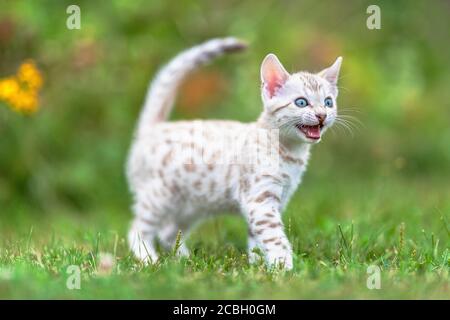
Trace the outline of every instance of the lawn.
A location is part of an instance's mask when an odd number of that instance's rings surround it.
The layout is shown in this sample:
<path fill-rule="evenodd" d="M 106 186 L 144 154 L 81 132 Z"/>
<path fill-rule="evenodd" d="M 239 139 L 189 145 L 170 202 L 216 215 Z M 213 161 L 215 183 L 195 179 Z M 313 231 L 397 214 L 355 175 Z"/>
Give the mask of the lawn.
<path fill-rule="evenodd" d="M 8 101 L 0 101 L 0 298 L 30 298 L 213 299 L 283 299 L 324 298 L 449 299 L 450 245 L 450 125 L 450 81 L 448 3 L 439 2 L 432 6 L 426 1 L 379 1 L 383 20 L 381 30 L 367 30 L 366 23 L 368 2 L 354 0 L 343 6 L 334 1 L 282 1 L 183 2 L 167 1 L 78 1 L 81 11 L 81 30 L 67 30 L 66 25 L 68 1 L 0 1 L 0 81 L 7 79 L 26 61 L 33 61 L 43 77 L 38 108 L 34 113 L 25 115 L 12 108 Z M 131 218 L 131 201 L 124 175 L 124 165 L 135 125 L 149 80 L 161 65 L 181 50 L 209 38 L 231 35 L 248 40 L 248 52 L 224 58 L 194 74 L 182 88 L 172 119 L 214 118 L 252 121 L 260 113 L 259 66 L 267 52 L 275 52 L 289 70 L 305 69 L 317 71 L 333 62 L 337 56 L 344 56 L 340 82 L 339 111 L 353 117 L 352 129 L 335 128 L 315 147 L 303 182 L 286 210 L 283 219 L 295 252 L 294 271 L 269 270 L 262 264 L 249 266 L 246 255 L 246 225 L 240 217 L 223 215 L 200 224 L 186 240 L 192 256 L 181 259 L 165 251 L 156 265 L 144 266 L 130 255 L 125 238 Z M 368 289 L 367 280 L 373 275 L 370 266 L 380 269 L 380 289 Z M 73 276 L 80 270 L 80 289 L 74 288 Z"/>
<path fill-rule="evenodd" d="M 49 216 L 47 221 L 33 221 L 21 222 L 21 229 L 2 226 L 2 250 L 0 256 L 0 298 L 129 298 L 218 299 L 256 298 L 267 299 L 342 298 L 404 298 L 449 299 L 449 251 L 448 247 L 449 225 L 438 206 L 448 211 L 450 202 L 445 191 L 445 181 L 429 181 L 425 178 L 417 181 L 390 180 L 389 185 L 382 179 L 367 181 L 356 180 L 350 185 L 339 183 L 342 173 L 337 173 L 332 179 L 309 175 L 290 206 L 284 220 L 295 251 L 295 269 L 288 273 L 267 269 L 262 265 L 248 265 L 246 257 L 245 222 L 237 217 L 225 216 L 206 222 L 193 232 L 188 241 L 193 256 L 180 259 L 169 252 L 163 252 L 161 259 L 156 265 L 145 266 L 130 256 L 124 237 L 129 216 L 125 207 L 119 218 L 109 220 L 107 212 L 97 215 L 103 218 Z M 381 268 L 381 288 L 369 290 L 366 284 L 368 276 L 367 268 L 371 264 Z M 66 285 L 71 273 L 67 273 L 68 265 L 78 265 L 81 271 L 80 289 L 70 290 Z M 110 254 L 114 260 L 105 262 L 104 254 Z M 429 185 L 434 185 L 437 189 L 427 190 Z"/>

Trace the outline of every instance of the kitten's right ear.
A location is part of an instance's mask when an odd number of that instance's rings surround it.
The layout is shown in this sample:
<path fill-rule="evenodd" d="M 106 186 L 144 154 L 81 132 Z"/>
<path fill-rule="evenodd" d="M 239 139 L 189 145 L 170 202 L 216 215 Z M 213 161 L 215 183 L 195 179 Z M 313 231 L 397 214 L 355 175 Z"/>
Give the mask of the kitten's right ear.
<path fill-rule="evenodd" d="M 275 95 L 277 90 L 283 86 L 290 76 L 278 59 L 275 54 L 268 54 L 263 61 L 261 67 L 261 76 L 263 95 L 264 96 L 270 99 Z"/>

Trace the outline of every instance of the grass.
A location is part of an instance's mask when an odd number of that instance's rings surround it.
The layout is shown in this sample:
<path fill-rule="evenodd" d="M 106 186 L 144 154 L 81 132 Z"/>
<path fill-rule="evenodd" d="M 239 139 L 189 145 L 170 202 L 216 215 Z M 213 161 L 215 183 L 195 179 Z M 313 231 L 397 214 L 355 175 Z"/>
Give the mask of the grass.
<path fill-rule="evenodd" d="M 288 234 L 296 253 L 294 271 L 286 273 L 265 268 L 263 264 L 248 265 L 246 254 L 246 227 L 239 217 L 223 216 L 207 221 L 194 230 L 187 242 L 193 254 L 188 258 L 178 258 L 171 252 L 162 252 L 160 260 L 153 266 L 144 266 L 130 255 L 124 237 L 129 219 L 127 212 L 121 214 L 101 215 L 80 218 L 72 215 L 50 216 L 48 221 L 35 220 L 25 229 L 23 221 L 18 228 L 2 225 L 3 242 L 0 257 L 0 298 L 84 298 L 159 299 L 163 298 L 182 299 L 239 299 L 370 298 L 406 298 L 449 299 L 449 227 L 447 218 L 435 205 L 448 209 L 450 202 L 444 190 L 445 183 L 438 180 L 431 184 L 437 187 L 434 193 L 423 192 L 424 177 L 413 183 L 393 177 L 388 184 L 379 179 L 360 181 L 338 187 L 340 173 L 336 173 L 336 182 L 317 176 L 308 176 L 289 207 L 284 219 Z M 69 290 L 66 285 L 68 265 L 78 265 L 81 270 L 81 290 Z M 381 269 L 381 289 L 369 290 L 366 285 L 368 265 L 378 265 Z M 111 268 L 99 266 L 103 253 L 112 254 L 114 263 Z"/>
<path fill-rule="evenodd" d="M 403 298 L 430 298 L 449 299 L 450 157 L 450 106 L 450 89 L 448 3 L 441 1 L 431 6 L 425 1 L 377 1 L 382 11 L 382 30 L 369 30 L 366 26 L 368 1 L 352 0 L 345 7 L 334 1 L 203 1 L 80 1 L 82 30 L 67 30 L 66 25 L 68 1 L 34 1 L 3 1 L 0 13 L 0 79 L 12 75 L 23 61 L 31 58 L 42 72 L 45 81 L 40 96 L 40 110 L 31 117 L 20 116 L 0 101 L 0 298 Z M 155 266 L 145 267 L 131 257 L 124 239 L 131 217 L 129 196 L 123 174 L 128 148 L 149 80 L 161 65 L 181 50 L 212 37 L 232 35 L 249 41 L 250 47 L 246 53 L 226 57 L 200 70 L 181 89 L 173 117 L 178 119 L 211 118 L 251 121 L 261 112 L 259 65 L 268 52 L 276 53 L 288 70 L 320 70 L 340 56 L 344 57 L 340 82 L 339 111 L 354 116 L 364 125 L 352 136 L 333 129 L 314 150 L 304 182 L 290 203 L 283 218 L 295 252 L 295 269 L 288 274 L 265 269 L 263 265 L 249 266 L 246 257 L 246 226 L 240 217 L 223 216 L 204 222 L 186 239 L 193 255 L 181 260 L 166 252 Z M 369 290 L 366 285 L 368 268 L 371 264 L 381 267 L 381 290 Z M 69 265 L 79 265 L 82 277 L 80 290 L 69 290 L 66 285 Z M 113 256 L 113 267 L 108 271 L 100 260 L 105 252 Z"/>

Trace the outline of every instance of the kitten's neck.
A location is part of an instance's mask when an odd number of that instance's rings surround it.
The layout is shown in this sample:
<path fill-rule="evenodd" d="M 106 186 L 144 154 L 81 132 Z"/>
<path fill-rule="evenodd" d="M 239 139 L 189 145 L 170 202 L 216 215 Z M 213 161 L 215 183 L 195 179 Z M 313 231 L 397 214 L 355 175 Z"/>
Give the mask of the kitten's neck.
<path fill-rule="evenodd" d="M 280 136 L 280 144 L 286 148 L 290 153 L 296 157 L 304 158 L 303 157 L 304 155 L 309 153 L 311 146 L 311 144 L 296 140 L 290 139 L 283 139 L 283 136 Z"/>
<path fill-rule="evenodd" d="M 283 147 L 289 151 L 294 155 L 301 155 L 309 151 L 312 145 L 304 142 L 299 139 L 294 139 L 283 136 L 280 131 L 279 142 Z M 274 129 L 279 129 L 275 126 L 269 120 L 271 116 L 264 110 L 259 117 L 256 122 L 257 127 L 262 128 L 269 130 Z"/>

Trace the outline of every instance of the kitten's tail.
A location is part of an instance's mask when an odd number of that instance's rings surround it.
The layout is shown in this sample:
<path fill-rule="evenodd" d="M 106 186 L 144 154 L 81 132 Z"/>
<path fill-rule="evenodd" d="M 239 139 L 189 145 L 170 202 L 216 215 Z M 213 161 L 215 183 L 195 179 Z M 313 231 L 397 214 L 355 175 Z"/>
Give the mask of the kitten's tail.
<path fill-rule="evenodd" d="M 180 84 L 187 75 L 198 67 L 226 53 L 240 51 L 246 48 L 246 44 L 242 41 L 235 38 L 230 37 L 219 39 L 213 39 L 184 51 L 179 54 L 160 70 L 156 77 L 152 82 L 148 90 L 143 110 L 142 109 L 138 127 L 138 133 L 143 131 L 147 127 L 153 123 L 163 121 L 167 119 L 173 106 L 177 90 Z"/>

